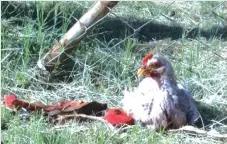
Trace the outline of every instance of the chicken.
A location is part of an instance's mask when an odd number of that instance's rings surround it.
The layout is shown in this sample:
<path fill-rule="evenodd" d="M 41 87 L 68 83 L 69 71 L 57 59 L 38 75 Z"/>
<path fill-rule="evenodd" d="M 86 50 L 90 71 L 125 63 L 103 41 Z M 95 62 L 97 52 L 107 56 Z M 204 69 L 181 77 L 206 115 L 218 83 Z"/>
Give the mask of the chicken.
<path fill-rule="evenodd" d="M 193 102 L 192 97 L 189 91 L 180 84 L 178 84 L 175 76 L 173 68 L 170 62 L 166 58 L 159 54 L 155 55 L 151 53 L 143 58 L 142 65 L 138 71 L 138 77 L 145 76 L 145 78 L 140 82 L 139 86 L 132 91 L 128 92 L 127 88 L 124 92 L 124 97 L 122 101 L 123 107 L 124 110 L 137 121 L 139 121 L 146 125 L 155 129 L 155 130 L 166 129 L 176 129 L 188 124 L 191 125 L 197 120 L 198 116 L 198 112 L 196 107 Z"/>

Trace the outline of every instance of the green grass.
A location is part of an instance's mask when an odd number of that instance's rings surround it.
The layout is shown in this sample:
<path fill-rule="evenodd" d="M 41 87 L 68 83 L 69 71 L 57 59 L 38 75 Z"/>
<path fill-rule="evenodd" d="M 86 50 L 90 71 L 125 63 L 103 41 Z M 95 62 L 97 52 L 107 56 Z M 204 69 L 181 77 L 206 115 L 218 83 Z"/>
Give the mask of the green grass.
<path fill-rule="evenodd" d="M 119 102 L 122 98 L 124 86 L 132 87 L 138 85 L 139 80 L 136 75 L 137 70 L 144 55 L 150 51 L 163 54 L 171 60 L 179 81 L 187 86 L 193 94 L 207 130 L 211 129 L 227 133 L 227 109 L 227 33 L 226 29 L 227 13 L 227 2 L 176 2 L 172 3 L 156 2 L 121 2 L 112 10 L 118 17 L 110 14 L 99 24 L 95 27 L 87 37 L 83 39 L 74 54 L 70 58 L 74 62 L 71 66 L 70 77 L 58 77 L 50 83 L 36 78 L 34 68 L 37 62 L 58 39 L 76 22 L 75 18 L 79 19 L 86 10 L 91 6 L 93 2 L 1 2 L 2 19 L 1 24 L 1 94 L 13 93 L 27 101 L 41 101 L 47 104 L 53 103 L 63 99 L 77 100 L 96 101 L 108 103 L 109 107 L 121 107 Z M 218 140 L 211 137 L 203 137 L 186 134 L 171 134 L 155 133 L 139 125 L 125 133 L 116 134 L 105 125 L 97 122 L 87 123 L 69 123 L 61 127 L 48 124 L 41 115 L 33 115 L 29 121 L 25 123 L 18 117 L 12 116 L 10 111 L 1 108 L 2 139 L 3 143 L 54 143 L 115 143 L 211 143 L 225 143 L 227 140 Z M 121 21 L 124 20 L 136 30 L 146 22 L 152 20 L 136 34 L 129 38 L 128 36 L 134 34 L 134 30 Z"/>

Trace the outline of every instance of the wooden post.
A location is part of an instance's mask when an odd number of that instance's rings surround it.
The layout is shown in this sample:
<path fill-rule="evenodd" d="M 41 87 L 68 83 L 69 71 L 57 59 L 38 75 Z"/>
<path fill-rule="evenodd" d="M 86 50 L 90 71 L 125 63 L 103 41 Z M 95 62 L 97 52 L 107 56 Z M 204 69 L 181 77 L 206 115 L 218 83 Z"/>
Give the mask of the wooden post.
<path fill-rule="evenodd" d="M 49 74 L 54 70 L 61 64 L 63 64 L 66 58 L 67 58 L 67 54 L 71 54 L 77 47 L 77 46 L 81 40 L 82 39 L 83 39 L 90 29 L 100 21 L 109 11 L 112 8 L 119 2 L 117 1 L 98 1 L 76 22 L 60 40 L 57 44 L 56 44 L 45 54 L 43 58 L 40 59 L 37 63 L 38 68 L 42 71 L 48 72 Z"/>

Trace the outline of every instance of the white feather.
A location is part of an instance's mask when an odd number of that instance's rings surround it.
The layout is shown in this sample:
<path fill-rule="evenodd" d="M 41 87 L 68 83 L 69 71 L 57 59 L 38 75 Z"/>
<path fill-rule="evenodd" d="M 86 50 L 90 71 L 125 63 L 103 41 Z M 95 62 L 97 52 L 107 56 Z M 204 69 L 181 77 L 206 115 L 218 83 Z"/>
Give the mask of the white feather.
<path fill-rule="evenodd" d="M 146 78 L 142 80 L 139 85 L 138 88 L 134 88 L 134 90 L 130 92 L 127 90 L 124 91 L 124 97 L 122 101 L 123 107 L 124 110 L 130 115 L 134 117 L 134 119 L 144 122 L 148 121 L 150 118 L 151 108 L 153 103 L 152 103 L 154 99 L 154 95 L 156 97 L 160 97 L 161 99 L 161 92 L 159 89 L 157 82 L 151 78 Z"/>

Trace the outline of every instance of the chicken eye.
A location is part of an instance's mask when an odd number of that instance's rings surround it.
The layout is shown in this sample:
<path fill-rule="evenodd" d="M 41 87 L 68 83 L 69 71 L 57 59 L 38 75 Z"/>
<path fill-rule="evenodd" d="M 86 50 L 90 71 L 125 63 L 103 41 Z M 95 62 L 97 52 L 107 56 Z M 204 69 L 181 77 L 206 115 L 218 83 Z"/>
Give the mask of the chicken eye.
<path fill-rule="evenodd" d="M 161 63 L 157 61 L 152 64 L 152 65 L 157 68 L 161 66 Z"/>

